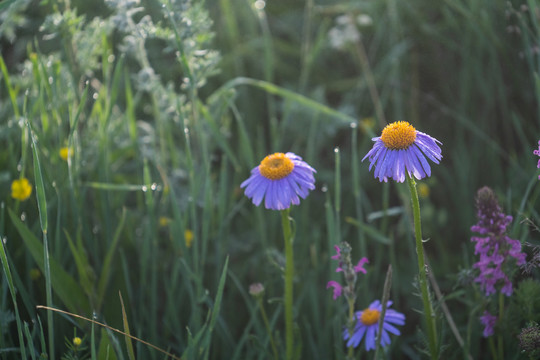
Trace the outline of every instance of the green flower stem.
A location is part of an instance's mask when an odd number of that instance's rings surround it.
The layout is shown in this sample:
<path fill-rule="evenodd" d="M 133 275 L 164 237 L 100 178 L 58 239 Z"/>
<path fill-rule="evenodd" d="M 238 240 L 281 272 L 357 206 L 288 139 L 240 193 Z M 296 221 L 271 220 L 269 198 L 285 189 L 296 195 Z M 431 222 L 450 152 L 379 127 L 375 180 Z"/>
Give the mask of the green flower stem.
<path fill-rule="evenodd" d="M 498 355 L 500 359 L 504 359 L 504 351 L 503 344 L 504 346 L 503 337 L 503 332 L 499 330 L 498 331 L 497 339 L 498 351 Z M 499 304 L 498 303 L 499 307 L 498 320 L 500 324 L 503 318 L 504 312 L 504 294 L 500 291 L 498 300 Z"/>
<path fill-rule="evenodd" d="M 437 345 L 437 340 L 435 319 L 431 302 L 428 291 L 427 274 L 425 264 L 422 237 L 421 225 L 420 208 L 416 186 L 416 182 L 407 174 L 407 180 L 411 196 L 413 210 L 416 245 L 416 248 L 418 260 L 419 282 L 424 309 L 424 313 L 426 321 L 429 344 L 429 348 L 432 359 L 436 360 L 438 356 Z"/>
<path fill-rule="evenodd" d="M 348 328 L 349 334 L 349 338 L 352 338 L 354 331 L 355 320 L 354 317 L 354 311 L 355 299 L 353 298 L 348 298 L 349 314 Z M 348 349 L 347 359 L 354 359 L 354 348 L 351 344 Z"/>
<path fill-rule="evenodd" d="M 263 320 L 264 323 L 268 334 L 271 346 L 274 358 L 274 360 L 278 360 L 279 358 L 276 345 L 275 344 L 272 334 L 272 332 L 268 319 L 263 303 L 263 297 L 258 295 L 257 300 Z"/>
<path fill-rule="evenodd" d="M 286 347 L 286 360 L 293 360 L 293 335 L 293 284 L 294 270 L 293 247 L 293 240 L 289 216 L 289 209 L 281 211 L 282 219 L 282 223 L 285 245 L 285 256 L 286 258 L 285 273 L 284 306 L 285 306 L 285 325 Z"/>

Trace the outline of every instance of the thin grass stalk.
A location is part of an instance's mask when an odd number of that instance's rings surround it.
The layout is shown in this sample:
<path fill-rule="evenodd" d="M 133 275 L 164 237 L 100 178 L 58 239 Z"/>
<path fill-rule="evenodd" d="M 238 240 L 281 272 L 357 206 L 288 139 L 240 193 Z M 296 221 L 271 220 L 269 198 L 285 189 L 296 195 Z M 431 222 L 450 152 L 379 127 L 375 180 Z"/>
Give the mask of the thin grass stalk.
<path fill-rule="evenodd" d="M 16 295 L 16 291 L 10 269 L 4 246 L 3 235 L 0 239 L 0 257 L 4 271 L 5 276 L 7 281 L 9 290 L 12 298 L 17 326 L 17 330 L 19 341 L 19 345 L 21 352 L 22 359 L 26 359 L 26 352 L 24 340 L 23 335 L 23 328 L 18 309 Z M 2 214 L 3 217 L 3 211 Z"/>
<path fill-rule="evenodd" d="M 351 126 L 352 139 L 351 140 L 351 147 L 352 151 L 351 156 L 351 166 L 352 180 L 353 194 L 355 201 L 356 219 L 363 219 L 363 214 L 361 200 L 360 178 L 358 149 L 358 127 L 356 123 L 352 123 Z M 367 252 L 366 243 L 363 229 L 361 227 L 357 227 L 358 242 L 360 246 L 360 254 L 366 254 Z"/>
<path fill-rule="evenodd" d="M 497 349 L 498 355 L 500 359 L 504 359 L 504 345 L 503 332 L 499 329 L 497 337 Z M 499 321 L 503 320 L 504 314 L 504 294 L 501 292 L 499 292 L 498 301 L 499 310 L 498 317 Z"/>
<path fill-rule="evenodd" d="M 286 259 L 285 272 L 284 306 L 285 308 L 285 321 L 286 353 L 286 360 L 293 360 L 294 346 L 293 319 L 293 286 L 294 270 L 293 247 L 293 240 L 288 209 L 281 211 L 282 223 L 285 246 L 285 255 Z"/>
<path fill-rule="evenodd" d="M 35 177 L 37 202 L 41 228 L 43 236 L 44 261 L 46 297 L 47 306 L 53 307 L 52 296 L 52 291 L 48 243 L 48 238 L 47 233 L 48 229 L 47 206 L 42 172 L 38 154 L 37 143 L 32 133 L 30 122 L 27 122 L 27 127 L 30 132 L 30 136 L 32 141 L 32 148 L 34 159 L 34 173 Z M 49 355 L 51 359 L 55 359 L 54 342 L 54 326 L 52 314 L 48 312 L 47 316 L 48 324 Z"/>
<path fill-rule="evenodd" d="M 335 243 L 339 244 L 341 241 L 341 229 L 340 225 L 341 203 L 341 179 L 340 152 L 339 147 L 334 148 L 335 158 L 335 216 L 335 221 L 336 225 L 334 234 L 335 234 L 334 244 Z"/>
<path fill-rule="evenodd" d="M 361 68 L 366 78 L 367 83 L 371 98 L 374 105 L 375 109 L 376 116 L 380 127 L 383 128 L 387 123 L 380 98 L 369 62 L 362 40 L 359 40 L 354 47 L 355 52 L 358 57 L 360 62 Z"/>
<path fill-rule="evenodd" d="M 27 341 L 29 345 L 29 350 L 31 357 L 32 360 L 36 360 L 36 351 L 34 351 L 33 347 L 33 343 L 32 336 L 29 329 L 28 323 L 25 322 L 24 325 L 25 334 Z M 25 355 L 21 353 L 22 357 L 23 356 Z"/>
<path fill-rule="evenodd" d="M 424 309 L 424 314 L 426 321 L 430 355 L 433 360 L 438 359 L 437 340 L 435 319 L 428 289 L 427 276 L 427 272 L 424 257 L 424 253 L 422 239 L 420 209 L 415 180 L 407 174 L 407 180 L 411 196 L 414 219 L 414 225 L 419 276 L 419 283 Z"/>
<path fill-rule="evenodd" d="M 349 339 L 353 337 L 354 332 L 354 328 L 356 323 L 355 318 L 354 312 L 355 300 L 354 298 L 347 298 L 348 306 L 348 325 Z M 350 360 L 354 359 L 354 346 L 351 344 L 352 345 L 348 347 L 347 355 L 347 359 L 351 359 Z"/>
<path fill-rule="evenodd" d="M 263 303 L 263 297 L 261 296 L 257 296 L 257 302 L 259 306 L 262 318 L 269 337 L 269 339 L 271 346 L 273 355 L 275 360 L 278 360 L 279 358 L 276 345 L 273 338 L 272 331 Z"/>
<path fill-rule="evenodd" d="M 378 329 L 377 334 L 375 351 L 374 360 L 378 359 L 382 335 L 384 320 L 387 308 L 387 304 L 390 296 L 391 285 L 392 281 L 392 276 L 393 272 L 391 263 L 388 267 L 383 289 L 383 295 L 381 300 L 382 304 L 382 310 L 378 322 Z"/>

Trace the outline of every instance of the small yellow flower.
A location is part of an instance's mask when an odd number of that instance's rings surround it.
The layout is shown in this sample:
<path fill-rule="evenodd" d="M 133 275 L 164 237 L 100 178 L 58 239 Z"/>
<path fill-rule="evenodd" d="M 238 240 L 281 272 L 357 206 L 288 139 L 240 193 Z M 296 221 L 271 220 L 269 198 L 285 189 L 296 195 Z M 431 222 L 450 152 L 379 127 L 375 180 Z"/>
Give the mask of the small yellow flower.
<path fill-rule="evenodd" d="M 65 161 L 67 161 L 68 157 L 71 157 L 73 153 L 73 148 L 63 147 L 59 150 L 59 154 L 61 158 Z"/>
<path fill-rule="evenodd" d="M 192 231 L 188 229 L 186 229 L 184 233 L 185 243 L 186 247 L 189 248 L 192 246 L 193 238 L 194 240 L 194 235 Z"/>
<path fill-rule="evenodd" d="M 171 219 L 168 218 L 164 216 L 161 216 L 159 219 L 159 225 L 160 227 L 164 227 L 168 226 L 171 220 Z"/>
<path fill-rule="evenodd" d="M 373 117 L 368 117 L 360 120 L 360 128 L 363 133 L 367 133 L 369 130 L 373 129 L 375 125 L 375 121 Z"/>
<path fill-rule="evenodd" d="M 23 201 L 29 198 L 32 192 L 32 187 L 29 182 L 27 178 L 22 178 L 20 179 L 14 180 L 11 185 L 12 197 L 13 198 L 17 200 Z"/>
<path fill-rule="evenodd" d="M 80 337 L 77 337 L 73 338 L 73 344 L 75 347 L 79 347 L 82 343 L 82 339 Z"/>
<path fill-rule="evenodd" d="M 40 270 L 36 268 L 32 268 L 29 274 L 31 279 L 34 281 L 38 280 L 40 278 L 41 274 Z"/>
<path fill-rule="evenodd" d="M 419 183 L 418 188 L 418 193 L 421 198 L 428 198 L 430 193 L 430 189 L 429 186 L 422 182 L 423 183 Z"/>

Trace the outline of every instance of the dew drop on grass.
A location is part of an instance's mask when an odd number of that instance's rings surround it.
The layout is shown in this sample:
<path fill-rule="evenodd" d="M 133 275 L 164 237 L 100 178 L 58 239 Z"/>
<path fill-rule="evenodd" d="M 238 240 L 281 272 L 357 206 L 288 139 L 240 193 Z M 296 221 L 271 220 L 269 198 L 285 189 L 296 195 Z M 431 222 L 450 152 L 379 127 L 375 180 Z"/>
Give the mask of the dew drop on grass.
<path fill-rule="evenodd" d="M 322 192 L 327 192 L 328 190 L 328 188 L 325 184 L 321 189 Z"/>
<path fill-rule="evenodd" d="M 99 93 L 94 93 L 92 97 L 93 97 L 94 100 L 97 100 L 99 95 L 97 94 Z"/>
<path fill-rule="evenodd" d="M 24 212 L 22 212 L 20 216 L 21 221 L 23 221 L 23 223 L 26 219 L 26 213 Z"/>
<path fill-rule="evenodd" d="M 115 56 L 111 54 L 111 55 L 108 56 L 107 60 L 110 64 L 111 63 L 115 60 Z"/>
<path fill-rule="evenodd" d="M 2 240 L 4 245 L 7 244 L 7 237 L 3 237 Z"/>

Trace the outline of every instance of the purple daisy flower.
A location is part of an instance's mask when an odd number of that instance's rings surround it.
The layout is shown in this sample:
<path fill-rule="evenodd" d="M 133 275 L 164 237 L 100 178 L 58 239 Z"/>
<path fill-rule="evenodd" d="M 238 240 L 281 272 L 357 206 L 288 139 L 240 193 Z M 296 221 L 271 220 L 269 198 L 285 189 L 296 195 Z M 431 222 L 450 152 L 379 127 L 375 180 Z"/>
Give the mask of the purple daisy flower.
<path fill-rule="evenodd" d="M 378 329 L 378 323 L 382 310 L 382 305 L 380 301 L 376 300 L 369 305 L 365 310 L 356 312 L 356 317 L 357 321 L 352 336 L 349 335 L 349 330 L 345 329 L 343 333 L 344 340 L 347 340 L 347 347 L 352 346 L 356 348 L 364 337 L 365 334 L 365 347 L 367 351 L 375 349 Z M 400 335 L 400 331 L 392 325 L 404 325 L 405 321 L 405 315 L 389 308 L 392 304 L 392 301 L 388 301 L 382 328 L 381 345 L 383 347 L 390 344 L 390 337 L 388 333 L 391 333 L 395 335 Z"/>
<path fill-rule="evenodd" d="M 401 121 L 389 124 L 384 128 L 380 137 L 371 138 L 375 143 L 372 148 L 361 161 L 369 158 L 370 164 L 369 171 L 375 165 L 374 176 L 381 181 L 387 182 L 388 178 L 392 178 L 398 182 L 404 182 L 407 174 L 412 177 L 413 176 L 420 180 L 431 175 L 431 170 L 426 157 L 437 164 L 442 159 L 441 150 L 437 143 L 441 144 L 441 142 L 426 134 L 418 131 L 411 125 L 407 122 Z"/>
<path fill-rule="evenodd" d="M 265 208 L 275 210 L 284 210 L 289 208 L 291 204 L 298 205 L 300 201 L 299 197 L 306 198 L 310 190 L 315 188 L 315 180 L 313 174 L 316 170 L 311 167 L 298 156 L 293 153 L 290 152 L 286 153 L 275 153 L 267 156 L 261 161 L 260 165 L 252 169 L 250 177 L 241 184 L 241 188 L 245 188 L 245 195 L 252 199 L 253 204 L 258 206 L 265 197 Z"/>

